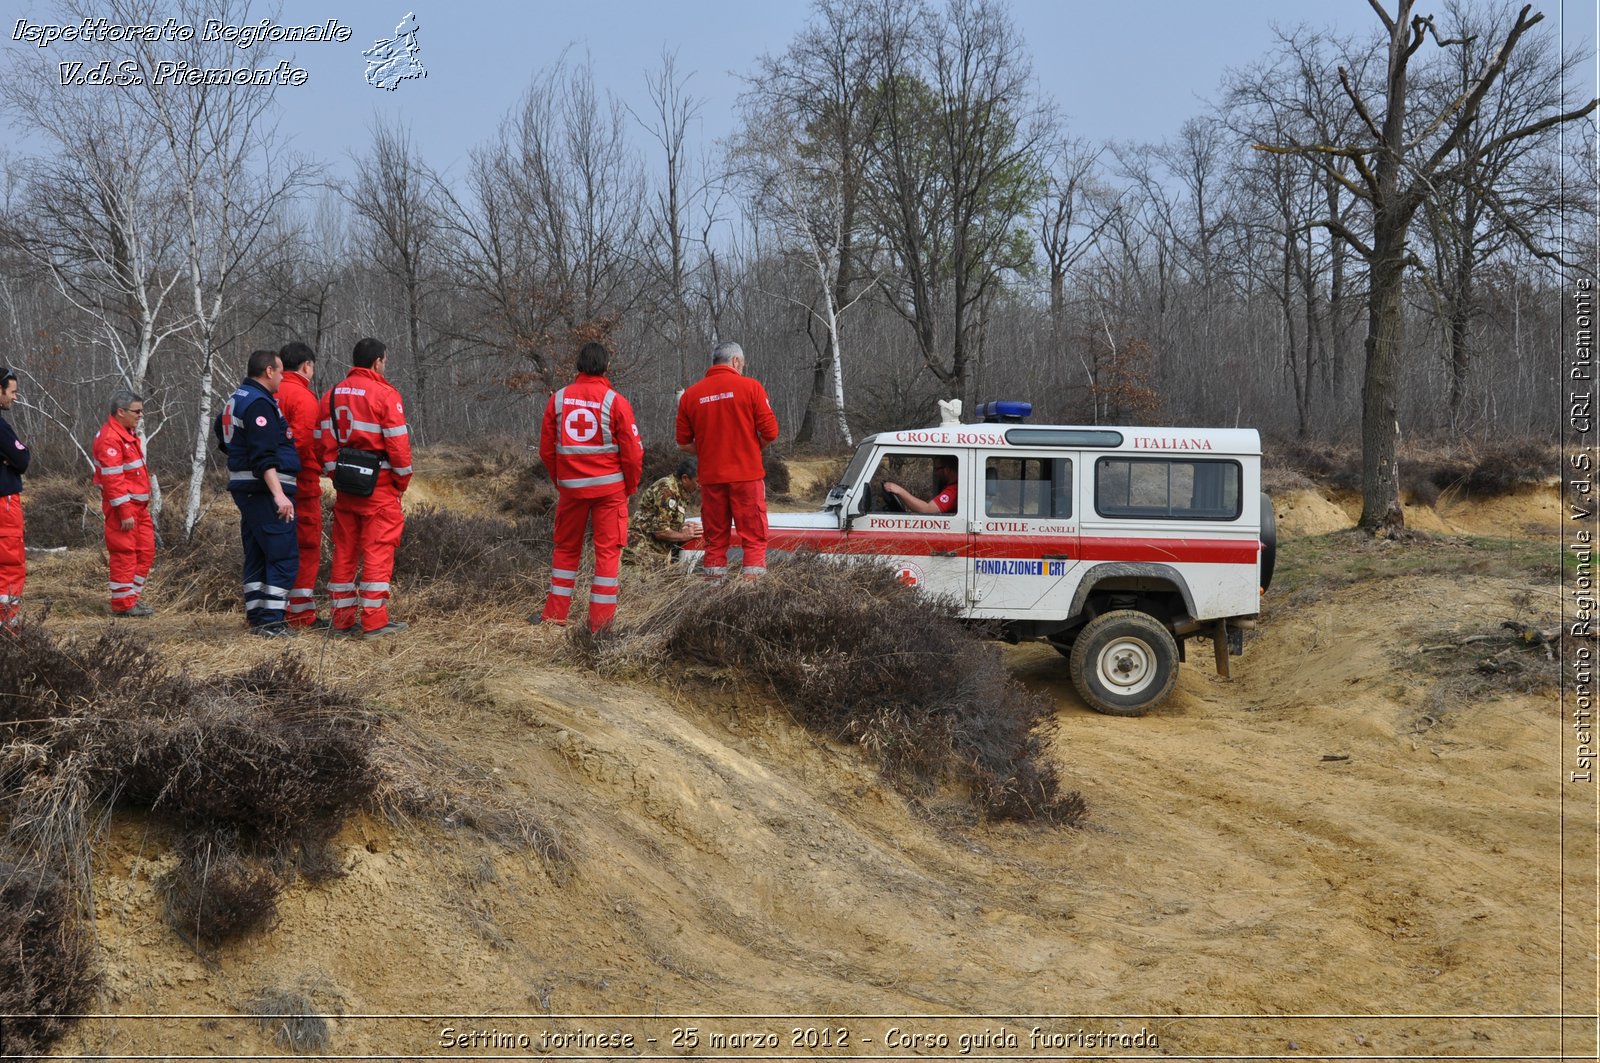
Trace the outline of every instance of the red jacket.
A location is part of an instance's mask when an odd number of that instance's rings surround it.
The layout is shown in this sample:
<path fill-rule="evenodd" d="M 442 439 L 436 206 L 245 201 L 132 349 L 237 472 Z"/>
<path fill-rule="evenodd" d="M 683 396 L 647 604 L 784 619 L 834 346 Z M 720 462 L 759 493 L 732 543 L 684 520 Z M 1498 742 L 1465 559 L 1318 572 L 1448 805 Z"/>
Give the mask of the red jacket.
<path fill-rule="evenodd" d="M 297 371 L 285 370 L 276 398 L 301 462 L 295 497 L 301 499 L 320 497 L 322 462 L 317 432 L 320 421 L 319 402 L 308 381 Z"/>
<path fill-rule="evenodd" d="M 761 453 L 763 447 L 777 438 L 779 427 L 764 388 L 756 379 L 740 375 L 730 365 L 713 365 L 702 379 L 689 387 L 680 398 L 676 420 L 676 442 L 681 446 L 693 444 L 701 483 L 720 484 L 763 479 L 765 474 Z"/>
<path fill-rule="evenodd" d="M 382 455 L 381 469 L 389 472 L 375 487 L 372 499 L 396 498 L 406 490 L 413 471 L 409 435 L 400 394 L 381 374 L 369 368 L 354 367 L 346 378 L 330 389 L 321 399 L 318 440 L 323 469 L 331 475 L 340 447 L 350 447 Z"/>
<path fill-rule="evenodd" d="M 613 389 L 604 375 L 579 373 L 575 381 L 554 393 L 546 404 L 540 432 L 540 458 L 561 492 L 582 498 L 603 497 L 616 493 L 619 485 L 627 496 L 635 493 L 642 474 L 643 450 L 633 412 L 627 400 Z"/>
<path fill-rule="evenodd" d="M 119 520 L 133 518 L 135 504 L 148 505 L 151 495 L 150 477 L 141 443 L 136 435 L 119 424 L 112 414 L 100 429 L 90 447 L 94 469 L 94 482 L 101 488 L 103 509 L 110 515 L 114 510 Z"/>

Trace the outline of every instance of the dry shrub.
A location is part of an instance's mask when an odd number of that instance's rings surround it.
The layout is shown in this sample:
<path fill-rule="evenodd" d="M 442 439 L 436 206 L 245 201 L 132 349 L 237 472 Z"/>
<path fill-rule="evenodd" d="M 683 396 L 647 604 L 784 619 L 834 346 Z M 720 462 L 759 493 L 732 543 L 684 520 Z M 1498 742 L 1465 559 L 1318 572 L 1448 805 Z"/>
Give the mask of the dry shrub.
<path fill-rule="evenodd" d="M 1054 715 L 1049 701 L 1010 682 L 997 647 L 982 642 L 958 622 L 953 602 L 932 602 L 899 583 L 888 567 L 865 564 L 843 565 L 811 554 L 777 561 L 762 581 L 699 587 L 684 581 L 670 604 L 645 612 L 631 629 L 593 639 L 578 631 L 574 637 L 596 665 L 677 662 L 731 669 L 761 680 L 807 728 L 863 746 L 878 759 L 887 778 L 910 793 L 925 794 L 944 781 L 967 787 L 982 813 L 990 818 L 1077 823 L 1086 810 L 1080 794 L 1063 791 L 1053 768 L 1042 762 L 1039 731 Z"/>
<path fill-rule="evenodd" d="M 815 503 L 820 507 L 826 500 L 828 493 L 842 480 L 851 459 L 849 455 L 830 462 L 816 478 L 803 500 Z"/>
<path fill-rule="evenodd" d="M 675 475 L 678 466 L 683 459 L 689 456 L 678 450 L 675 445 L 650 446 L 645 447 L 645 457 L 640 486 L 648 486 L 663 477 Z"/>
<path fill-rule="evenodd" d="M 1506 495 L 1560 474 L 1560 454 L 1554 444 L 1537 440 L 1500 440 L 1479 444 L 1454 439 L 1441 443 L 1423 440 L 1405 443 L 1400 454 L 1400 484 L 1413 502 L 1434 506 L 1444 492 L 1458 492 L 1470 498 L 1483 499 Z M 1290 476 L 1339 490 L 1357 492 L 1361 490 L 1361 450 L 1348 445 L 1295 441 L 1267 445 L 1263 459 L 1263 481 Z"/>
<path fill-rule="evenodd" d="M 242 608 L 241 570 L 242 552 L 238 509 L 225 491 L 215 497 L 188 539 L 184 535 L 182 507 L 172 500 L 164 507 L 157 523 L 158 547 L 151 572 L 149 597 L 161 607 L 210 612 L 224 612 Z"/>
<path fill-rule="evenodd" d="M 405 534 L 396 552 L 395 577 L 409 590 L 426 596 L 428 608 L 439 611 L 479 610 L 488 605 L 521 605 L 537 595 L 540 585 L 539 579 L 549 562 L 552 532 L 549 518 L 526 518 L 516 523 L 424 506 L 407 515 Z"/>
<path fill-rule="evenodd" d="M 237 837 L 225 832 L 194 837 L 184 848 L 179 863 L 156 882 L 156 888 L 163 898 L 163 915 L 168 924 L 196 949 L 212 949 L 272 923 L 284 882 L 263 861 L 240 852 Z"/>
<path fill-rule="evenodd" d="M 769 452 L 763 456 L 765 468 L 765 485 L 768 492 L 775 495 L 788 495 L 791 488 L 791 476 L 787 463 L 781 456 Z"/>
<path fill-rule="evenodd" d="M 1270 442 L 1263 447 L 1263 477 L 1291 477 L 1337 490 L 1360 491 L 1361 451 L 1349 445 L 1307 440 L 1294 440 L 1285 442 Z"/>
<path fill-rule="evenodd" d="M 377 721 L 351 698 L 320 685 L 298 659 L 278 658 L 263 662 L 243 674 L 203 683 L 175 680 L 164 705 L 143 712 L 108 714 L 79 726 L 94 794 L 158 811 L 191 829 L 241 829 L 265 845 L 286 845 L 304 838 L 331 837 L 350 813 L 365 804 L 376 782 L 370 759 Z"/>
<path fill-rule="evenodd" d="M 27 542 L 34 547 L 66 547 L 70 549 L 98 547 L 103 539 L 103 516 L 98 501 L 98 492 L 80 478 L 54 477 L 30 478 L 27 485 L 25 517 Z"/>
<path fill-rule="evenodd" d="M 93 962 L 93 944 L 67 880 L 57 874 L 0 856 L 0 1015 L 0 1052 L 9 1058 L 42 1055 L 63 1035 L 72 1020 L 66 1017 L 87 1012 L 99 986 L 99 975 Z"/>
<path fill-rule="evenodd" d="M 13 694 L 0 702 L 15 723 L 3 762 L 8 787 L 0 808 L 8 812 L 13 836 L 22 824 L 37 835 L 54 829 L 55 813 L 77 807 L 79 792 L 84 800 L 149 808 L 192 830 L 240 829 L 263 844 L 288 845 L 334 833 L 347 814 L 366 803 L 376 782 L 370 759 L 377 720 L 348 696 L 321 686 L 297 659 L 272 659 L 238 676 L 203 681 L 166 673 L 147 644 L 121 631 L 58 643 L 37 624 L 15 640 L 0 640 L 0 678 Z M 28 802 L 29 815 L 18 816 L 19 802 Z"/>
<path fill-rule="evenodd" d="M 551 520 L 558 496 L 557 490 L 547 471 L 540 462 L 518 459 L 515 478 L 501 496 L 498 507 L 499 511 L 517 522 L 547 523 Z"/>
<path fill-rule="evenodd" d="M 95 636 L 64 643 L 56 641 L 43 624 L 31 624 L 16 635 L 0 640 L 0 715 L 8 744 L 23 740 L 59 741 L 62 721 L 69 722 L 92 711 L 97 704 L 106 703 L 107 708 L 130 699 L 144 700 L 165 678 L 154 649 L 120 629 L 109 629 Z"/>

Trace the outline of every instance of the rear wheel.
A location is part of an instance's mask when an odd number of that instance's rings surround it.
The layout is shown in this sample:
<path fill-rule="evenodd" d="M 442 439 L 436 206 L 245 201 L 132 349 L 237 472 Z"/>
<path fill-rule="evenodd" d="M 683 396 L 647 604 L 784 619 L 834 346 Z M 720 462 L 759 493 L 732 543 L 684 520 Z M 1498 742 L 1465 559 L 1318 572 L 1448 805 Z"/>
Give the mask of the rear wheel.
<path fill-rule="evenodd" d="M 1091 709 L 1114 716 L 1138 717 L 1167 697 L 1175 683 L 1178 664 L 1177 642 L 1164 624 L 1151 615 L 1134 610 L 1117 610 L 1101 615 L 1084 627 L 1073 645 L 1069 663 L 1075 687 Z"/>

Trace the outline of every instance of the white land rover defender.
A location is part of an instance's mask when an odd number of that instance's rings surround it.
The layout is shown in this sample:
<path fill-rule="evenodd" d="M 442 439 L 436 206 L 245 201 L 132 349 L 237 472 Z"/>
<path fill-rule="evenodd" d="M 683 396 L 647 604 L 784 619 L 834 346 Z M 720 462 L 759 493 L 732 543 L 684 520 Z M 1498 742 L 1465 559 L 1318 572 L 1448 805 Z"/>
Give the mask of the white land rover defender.
<path fill-rule="evenodd" d="M 1275 528 L 1271 502 L 1260 490 L 1260 440 L 1253 429 L 1223 429 L 1059 426 L 1026 424 L 1027 403 L 985 403 L 980 409 L 984 422 L 884 433 L 865 438 L 819 513 L 771 513 L 768 552 L 806 549 L 852 559 L 875 559 L 896 566 L 904 583 L 958 601 L 966 618 L 990 623 L 1006 640 L 1045 639 L 1068 659 L 1076 688 L 1094 710 L 1118 716 L 1139 716 L 1170 694 L 1188 637 L 1210 637 L 1219 674 L 1228 676 L 1228 656 L 1242 653 L 1242 629 L 1253 625 L 1275 561 Z M 883 483 L 898 483 L 940 512 L 909 513 Z M 698 563 L 701 542 L 683 551 L 686 563 Z"/>

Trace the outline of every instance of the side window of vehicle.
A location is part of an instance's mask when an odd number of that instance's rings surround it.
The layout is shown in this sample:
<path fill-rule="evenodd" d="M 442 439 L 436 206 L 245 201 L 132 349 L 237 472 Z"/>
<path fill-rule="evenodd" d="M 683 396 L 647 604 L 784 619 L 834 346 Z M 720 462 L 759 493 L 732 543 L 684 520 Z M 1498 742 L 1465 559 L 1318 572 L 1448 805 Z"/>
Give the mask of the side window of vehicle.
<path fill-rule="evenodd" d="M 885 482 L 893 482 L 908 490 L 920 500 L 931 502 L 943 499 L 945 504 L 940 507 L 940 512 L 954 512 L 958 507 L 956 497 L 960 466 L 958 455 L 954 453 L 931 453 L 927 451 L 899 452 L 884 452 L 870 478 L 872 486 L 872 504 L 869 512 L 904 512 L 898 500 L 883 488 Z"/>
<path fill-rule="evenodd" d="M 1237 461 L 1219 460 L 1144 458 L 1102 458 L 1096 463 L 1095 508 L 1100 515 L 1110 517 L 1232 521 L 1241 514 L 1242 469 Z"/>
<path fill-rule="evenodd" d="M 1072 459 L 1064 456 L 1051 458 L 1039 457 L 989 457 L 985 465 L 985 489 L 984 512 L 986 516 L 1042 519 L 1071 517 L 1073 496 Z"/>

